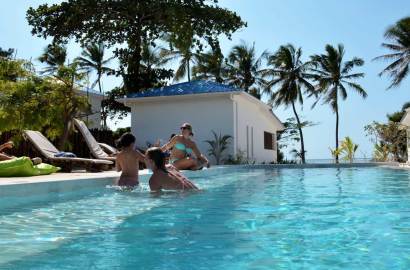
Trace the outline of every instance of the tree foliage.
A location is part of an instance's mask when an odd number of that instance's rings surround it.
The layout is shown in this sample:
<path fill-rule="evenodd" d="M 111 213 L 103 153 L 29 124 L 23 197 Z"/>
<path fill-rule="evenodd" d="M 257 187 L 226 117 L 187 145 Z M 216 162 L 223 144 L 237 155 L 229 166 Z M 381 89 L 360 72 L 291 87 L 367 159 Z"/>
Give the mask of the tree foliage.
<path fill-rule="evenodd" d="M 311 75 L 308 72 L 310 62 L 303 63 L 301 59 L 302 55 L 301 48 L 296 49 L 293 45 L 289 44 L 281 47 L 273 54 L 267 56 L 268 60 L 267 62 L 268 68 L 260 71 L 264 79 L 264 90 L 270 97 L 271 102 L 278 106 L 280 105 L 291 106 L 297 123 L 297 128 L 299 133 L 300 143 L 300 151 L 297 151 L 303 164 L 305 163 L 305 151 L 302 125 L 294 103 L 303 104 L 303 92 L 307 92 L 311 96 L 314 92 L 314 87 L 308 80 Z M 276 91 L 273 87 L 277 87 Z"/>
<path fill-rule="evenodd" d="M 133 92 L 153 87 L 151 85 L 145 84 L 141 75 L 142 43 L 146 42 L 153 43 L 164 34 L 171 34 L 178 40 L 185 40 L 187 31 L 192 37 L 193 42 L 200 50 L 203 40 L 214 40 L 221 34 L 230 35 L 245 24 L 237 14 L 226 9 L 219 7 L 216 0 L 210 2 L 203 0 L 149 0 L 145 1 L 79 0 L 70 0 L 57 4 L 43 4 L 36 8 L 30 8 L 27 12 L 27 19 L 32 28 L 32 34 L 45 38 L 51 37 L 57 42 L 65 42 L 73 37 L 77 42 L 84 44 L 92 42 L 104 42 L 110 47 L 117 46 L 114 53 L 120 62 L 120 67 L 116 74 L 123 77 L 126 92 Z"/>
<path fill-rule="evenodd" d="M 212 140 L 207 140 L 205 141 L 210 147 L 208 151 L 209 155 L 214 157 L 217 165 L 221 164 L 223 154 L 228 148 L 229 143 L 232 138 L 232 136 L 228 135 L 217 134 L 216 132 L 212 130 L 213 138 Z"/>
<path fill-rule="evenodd" d="M 262 82 L 260 74 L 260 70 L 262 63 L 263 58 L 266 56 L 266 51 L 262 53 L 259 57 L 256 54 L 255 44 L 249 45 L 244 42 L 233 47 L 230 52 L 227 59 L 228 69 L 228 77 L 227 79 L 228 83 L 242 89 L 246 92 L 250 94 L 259 99 L 261 98 L 260 84 Z"/>
<path fill-rule="evenodd" d="M 25 129 L 30 129 L 39 130 L 46 133 L 47 136 L 52 139 L 60 138 L 60 146 L 64 146 L 67 141 L 66 134 L 68 134 L 71 120 L 81 112 L 87 110 L 88 106 L 87 99 L 76 92 L 76 84 L 81 80 L 81 76 L 77 74 L 75 66 L 60 66 L 54 76 L 40 77 L 34 72 L 31 63 L 23 60 L 7 59 L 0 59 L 0 60 L 0 132 L 14 130 L 21 131 Z"/>
<path fill-rule="evenodd" d="M 356 67 L 364 66 L 364 62 L 361 58 L 355 57 L 348 61 L 344 61 L 345 50 L 343 45 L 339 44 L 336 48 L 327 44 L 325 48 L 326 54 L 314 55 L 311 58 L 313 65 L 312 71 L 314 80 L 317 82 L 317 87 L 319 96 L 318 100 L 322 99 L 323 103 L 330 104 L 332 111 L 336 114 L 335 149 L 339 149 L 339 114 L 340 98 L 344 100 L 348 97 L 347 89 L 350 88 L 359 94 L 362 98 L 366 98 L 367 94 L 361 85 L 356 82 L 356 80 L 364 77 L 364 73 L 353 73 L 352 70 Z M 335 159 L 338 163 L 338 153 L 336 153 Z"/>
<path fill-rule="evenodd" d="M 407 17 L 400 20 L 394 25 L 387 29 L 384 35 L 387 42 L 382 44 L 382 46 L 390 51 L 390 53 L 380 56 L 375 58 L 375 60 L 386 60 L 392 62 L 378 74 L 379 76 L 388 75 L 392 81 L 388 89 L 399 86 L 402 81 L 406 78 L 409 73 L 410 57 L 410 17 Z"/>
<path fill-rule="evenodd" d="M 386 161 L 390 160 L 403 162 L 407 160 L 407 140 L 406 131 L 400 123 L 400 121 L 405 112 L 406 109 L 410 107 L 410 102 L 406 102 L 402 107 L 400 111 L 391 114 L 387 114 L 388 122 L 386 123 L 381 123 L 374 121 L 370 124 L 364 127 L 366 134 L 374 145 L 373 159 L 377 161 Z"/>

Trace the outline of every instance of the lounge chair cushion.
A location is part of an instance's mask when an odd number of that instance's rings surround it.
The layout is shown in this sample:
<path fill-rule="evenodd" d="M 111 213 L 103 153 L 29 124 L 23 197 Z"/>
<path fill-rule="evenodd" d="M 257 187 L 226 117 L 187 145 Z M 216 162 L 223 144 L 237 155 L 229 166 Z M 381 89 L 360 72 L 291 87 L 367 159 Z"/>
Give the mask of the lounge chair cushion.
<path fill-rule="evenodd" d="M 91 159 L 80 158 L 64 157 L 56 157 L 53 155 L 61 152 L 56 148 L 55 148 L 53 144 L 39 131 L 25 130 L 24 132 L 25 136 L 35 147 L 41 154 L 49 160 L 63 162 L 86 163 L 99 164 L 112 165 L 113 163 L 107 160 Z"/>
<path fill-rule="evenodd" d="M 99 144 L 95 139 L 84 122 L 74 118 L 74 122 L 76 126 L 83 136 L 89 148 L 91 153 L 94 157 L 103 159 L 109 157 L 109 155 L 105 152 L 103 150 Z"/>

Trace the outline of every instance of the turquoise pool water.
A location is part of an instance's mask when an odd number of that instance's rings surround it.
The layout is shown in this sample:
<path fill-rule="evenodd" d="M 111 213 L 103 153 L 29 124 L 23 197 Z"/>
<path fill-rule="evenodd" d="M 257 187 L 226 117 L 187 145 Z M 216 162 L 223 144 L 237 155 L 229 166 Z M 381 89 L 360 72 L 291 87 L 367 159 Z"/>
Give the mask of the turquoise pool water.
<path fill-rule="evenodd" d="M 135 192 L 121 192 L 106 187 L 104 181 L 80 189 L 44 194 L 26 192 L 23 198 L 16 195 L 0 198 L 0 269 L 200 269 L 410 269 L 410 171 L 381 168 L 307 169 L 231 169 L 215 169 L 192 174 L 192 180 L 205 190 L 199 193 L 167 193 L 160 196 L 152 196 L 145 187 Z"/>

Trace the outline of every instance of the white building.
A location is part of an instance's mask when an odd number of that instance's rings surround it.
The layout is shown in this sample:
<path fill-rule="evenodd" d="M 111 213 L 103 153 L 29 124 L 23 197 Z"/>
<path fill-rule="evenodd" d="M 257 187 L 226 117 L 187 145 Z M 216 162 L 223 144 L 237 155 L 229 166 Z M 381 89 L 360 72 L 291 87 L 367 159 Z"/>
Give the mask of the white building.
<path fill-rule="evenodd" d="M 225 158 L 230 155 L 234 157 L 240 155 L 247 159 L 259 163 L 277 161 L 277 145 L 276 140 L 277 132 L 284 129 L 283 123 L 274 115 L 271 107 L 243 91 L 229 86 L 207 81 L 192 81 L 132 94 L 120 101 L 131 108 L 131 126 L 133 134 L 137 137 L 137 143 L 139 147 L 144 148 L 160 139 L 164 142 L 168 140 L 171 134 L 178 134 L 180 125 L 186 121 L 193 125 L 194 139 L 202 153 L 206 155 L 213 161 L 208 155 L 209 146 L 204 140 L 213 140 L 212 130 L 219 134 L 232 136 L 229 147 L 225 154 Z"/>
<path fill-rule="evenodd" d="M 408 162 L 410 162 L 410 108 L 407 109 L 405 114 L 401 120 L 401 124 L 406 127 L 407 135 L 407 150 Z"/>
<path fill-rule="evenodd" d="M 82 89 L 78 91 L 78 93 L 83 96 L 87 96 L 88 94 L 88 101 L 91 106 L 91 114 L 85 115 L 87 116 L 80 117 L 80 119 L 86 122 L 89 129 L 96 129 L 94 128 L 100 129 L 101 127 L 101 103 L 104 98 L 103 94 L 97 91 L 90 89 Z"/>

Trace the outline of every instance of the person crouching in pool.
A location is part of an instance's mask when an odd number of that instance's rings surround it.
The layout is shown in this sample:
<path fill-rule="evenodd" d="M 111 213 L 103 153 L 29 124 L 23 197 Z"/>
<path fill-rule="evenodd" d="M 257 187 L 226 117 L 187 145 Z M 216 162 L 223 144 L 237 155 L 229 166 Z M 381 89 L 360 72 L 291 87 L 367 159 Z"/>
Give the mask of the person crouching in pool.
<path fill-rule="evenodd" d="M 181 127 L 181 135 L 176 135 L 170 139 L 171 140 L 160 149 L 163 151 L 171 150 L 170 163 L 173 165 L 179 170 L 196 170 L 200 169 L 204 166 L 209 167 L 209 163 L 206 157 L 202 155 L 195 143 L 190 137 L 193 136 L 192 126 L 188 123 L 184 123 Z M 196 159 L 192 157 L 193 153 L 196 157 Z"/>
<path fill-rule="evenodd" d="M 179 172 L 171 165 L 166 166 L 165 161 L 165 155 L 160 148 L 156 147 L 152 147 L 147 150 L 145 157 L 145 162 L 148 168 L 152 170 L 153 174 L 149 180 L 149 184 L 151 191 L 172 190 L 199 190 L 192 182 Z"/>
<path fill-rule="evenodd" d="M 120 170 L 122 173 L 117 183 L 120 187 L 121 186 L 133 187 L 139 184 L 138 176 L 139 168 L 139 162 L 144 162 L 145 156 L 137 150 L 134 149 L 135 145 L 135 137 L 130 133 L 124 133 L 117 142 L 117 147 L 122 150 L 117 154 L 116 159 L 116 169 L 119 173 Z"/>

